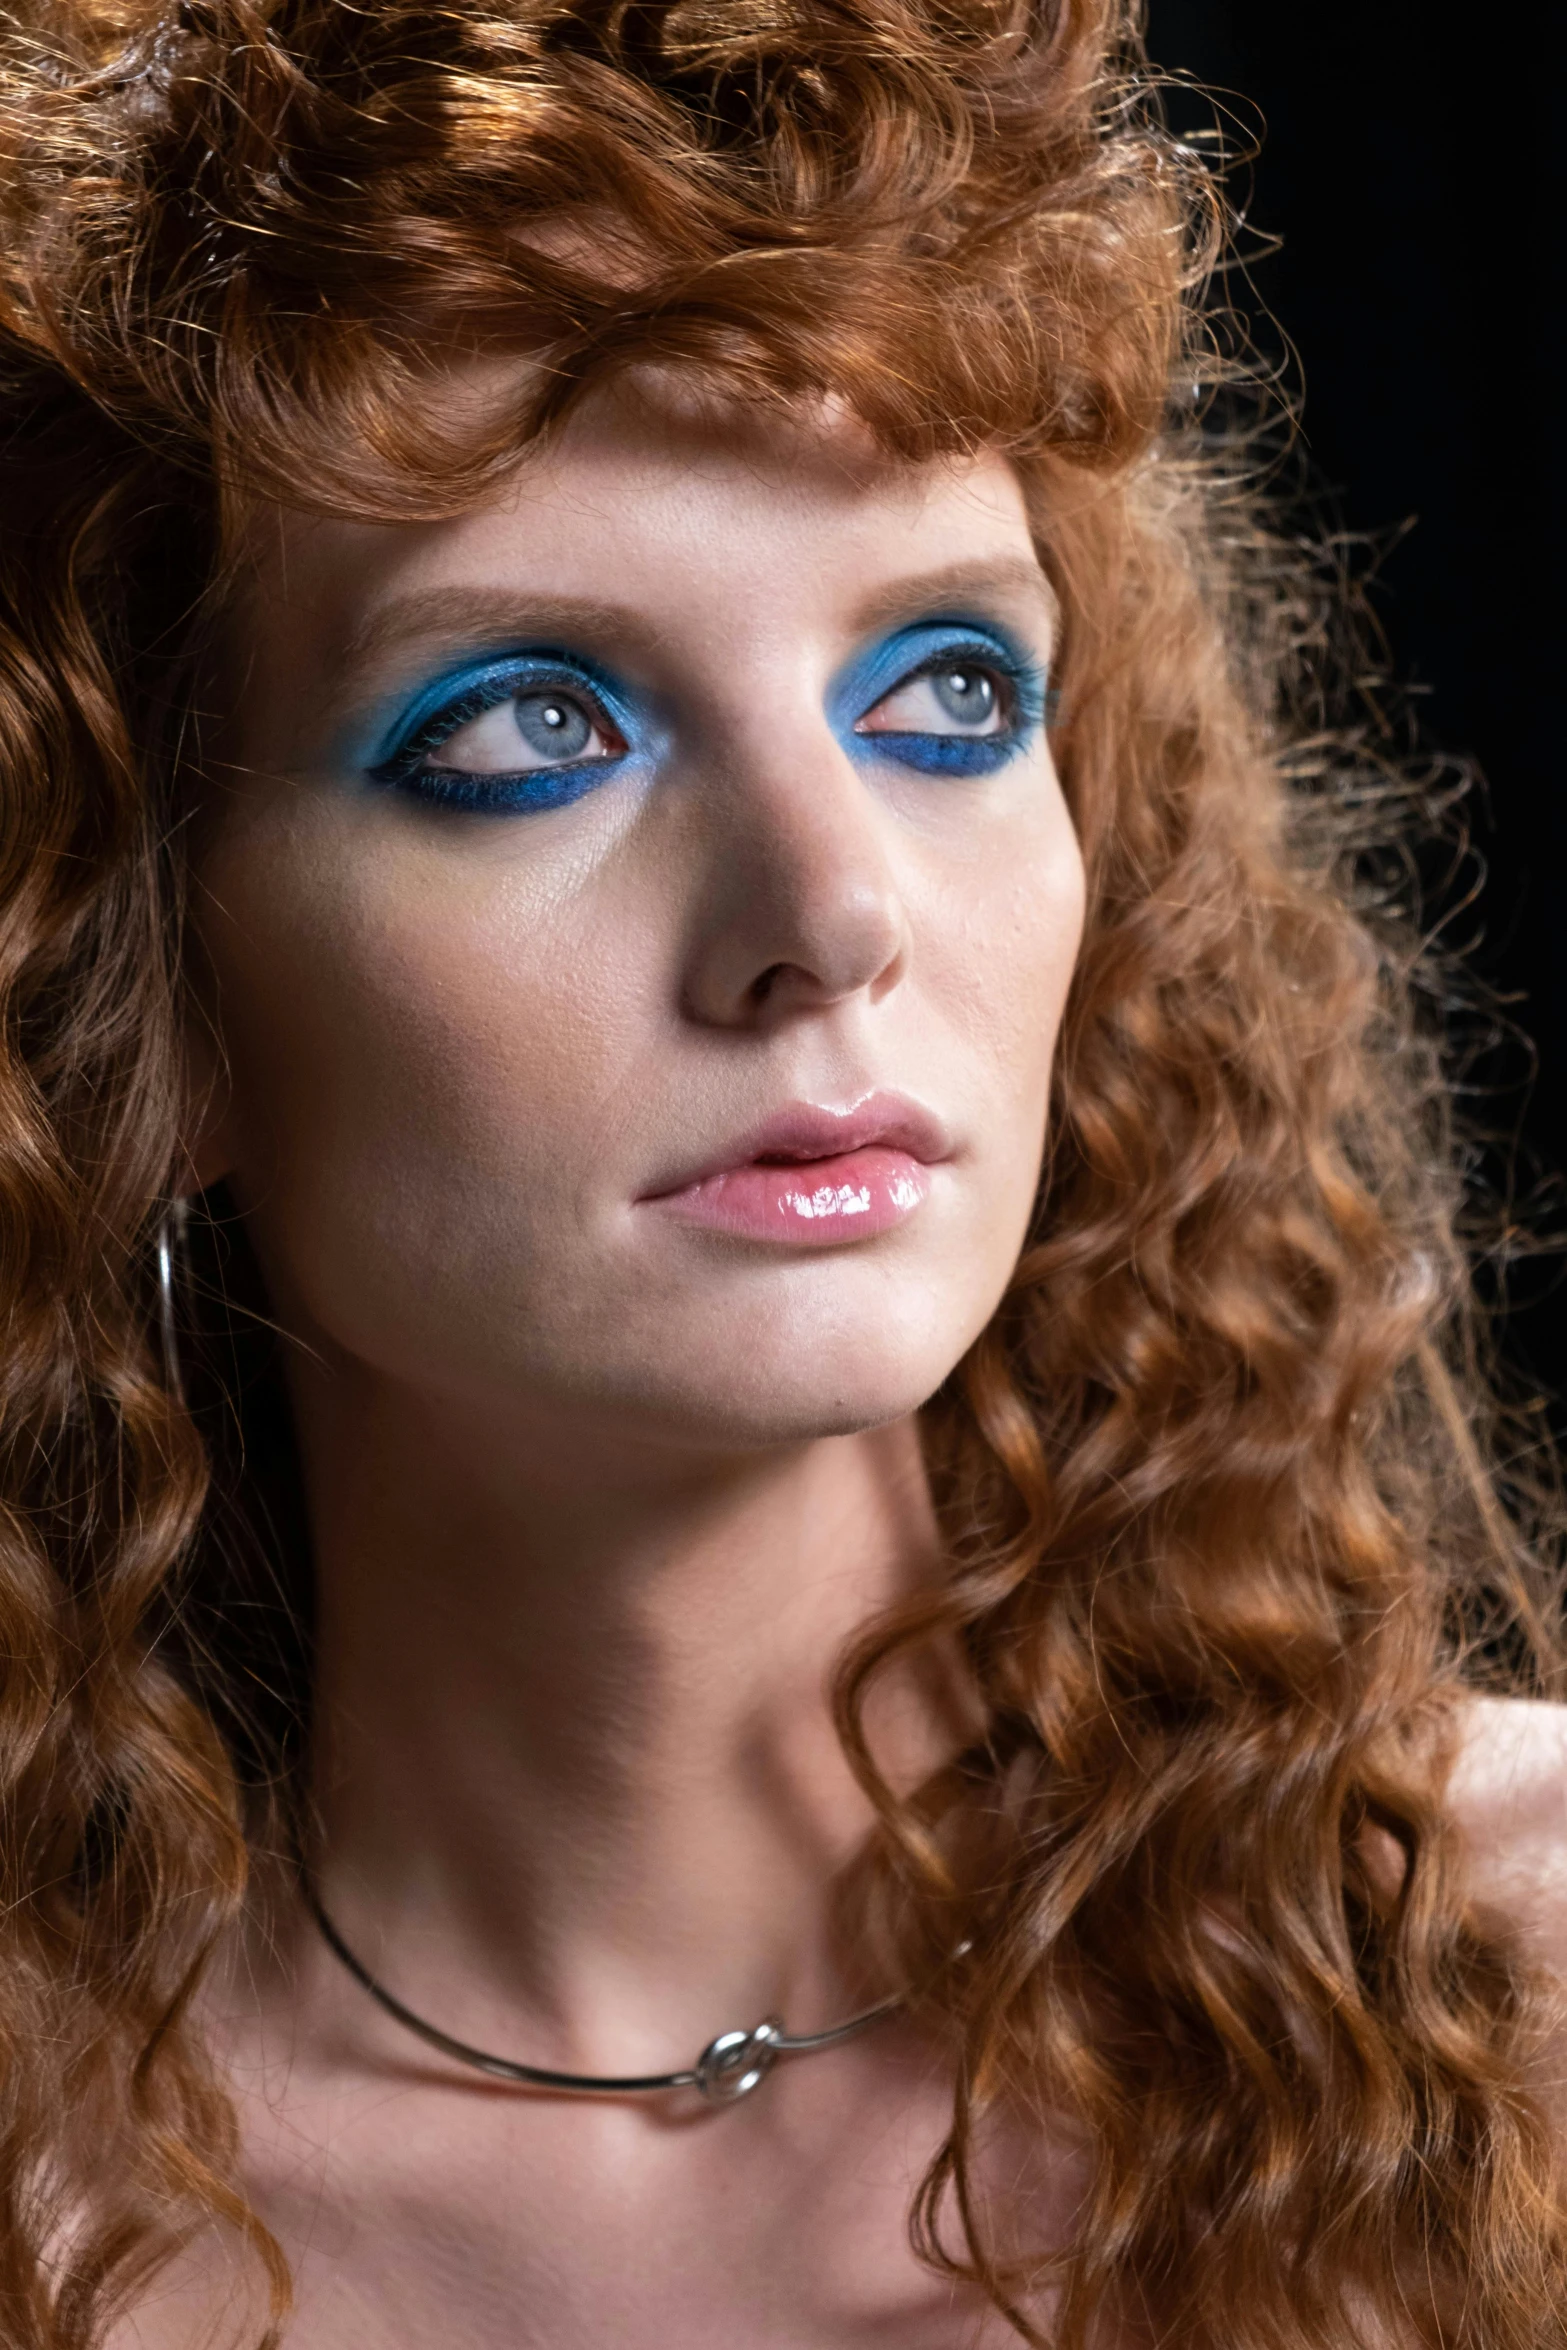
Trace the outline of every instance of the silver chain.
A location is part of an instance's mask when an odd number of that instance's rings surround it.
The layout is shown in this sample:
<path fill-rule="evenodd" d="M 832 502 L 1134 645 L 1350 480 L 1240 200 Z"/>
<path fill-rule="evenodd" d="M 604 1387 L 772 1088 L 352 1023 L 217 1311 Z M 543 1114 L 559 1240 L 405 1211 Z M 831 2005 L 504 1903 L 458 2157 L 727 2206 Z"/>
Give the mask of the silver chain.
<path fill-rule="evenodd" d="M 573 2095 L 614 2096 L 658 2094 L 693 2088 L 712 2104 L 734 2104 L 758 2087 L 779 2057 L 810 2054 L 840 2044 L 893 2015 L 905 2004 L 901 1996 L 891 1997 L 836 2026 L 814 2034 L 790 2035 L 777 2017 L 767 2017 L 749 2030 L 723 2031 L 707 2044 L 692 2066 L 668 2073 L 620 2077 L 575 2074 L 526 2064 L 477 2049 L 418 2016 L 382 1985 L 343 1939 L 308 1880 L 300 1880 L 304 1900 L 326 1944 L 350 1974 L 397 2022 L 446 2056 L 493 2077 L 523 2085 Z"/>

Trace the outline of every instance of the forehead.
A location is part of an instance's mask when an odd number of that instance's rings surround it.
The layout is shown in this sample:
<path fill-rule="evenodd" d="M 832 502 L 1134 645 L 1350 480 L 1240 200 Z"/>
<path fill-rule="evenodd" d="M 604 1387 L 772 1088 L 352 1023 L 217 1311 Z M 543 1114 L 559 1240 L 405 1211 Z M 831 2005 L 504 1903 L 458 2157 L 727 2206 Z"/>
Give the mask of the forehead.
<path fill-rule="evenodd" d="M 250 517 L 246 560 L 223 623 L 214 735 L 237 760 L 278 770 L 311 765 L 375 709 L 449 662 L 512 649 L 520 638 L 559 638 L 671 690 L 698 674 L 712 687 L 748 668 L 827 669 L 875 629 L 950 610 L 987 610 L 1049 658 L 1055 602 L 1035 549 L 1021 483 L 997 454 L 918 465 L 882 457 L 853 418 L 828 410 L 806 417 L 624 387 L 586 399 L 557 436 L 525 453 L 480 503 L 444 520 L 385 524 L 321 518 L 273 508 Z"/>
<path fill-rule="evenodd" d="M 761 410 L 646 383 L 618 385 L 585 400 L 550 441 L 525 453 L 481 501 L 459 514 L 431 522 L 367 523 L 267 508 L 251 515 L 243 532 L 240 601 L 248 629 L 293 616 L 357 645 L 377 631 L 385 599 L 486 583 L 588 598 L 607 592 L 652 598 L 671 621 L 684 600 L 720 584 L 728 594 L 859 596 L 912 572 L 969 564 L 1010 566 L 1020 591 L 1049 598 L 1032 539 L 1023 489 L 1011 467 L 996 453 L 916 464 L 884 457 L 854 417 L 826 406 L 807 413 Z"/>

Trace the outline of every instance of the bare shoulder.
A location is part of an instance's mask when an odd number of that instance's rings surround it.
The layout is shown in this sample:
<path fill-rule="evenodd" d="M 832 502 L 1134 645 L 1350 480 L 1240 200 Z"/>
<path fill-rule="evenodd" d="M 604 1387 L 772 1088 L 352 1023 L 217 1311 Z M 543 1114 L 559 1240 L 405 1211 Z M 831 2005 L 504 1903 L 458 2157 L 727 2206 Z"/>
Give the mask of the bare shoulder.
<path fill-rule="evenodd" d="M 1449 1789 L 1449 1806 L 1465 1841 L 1475 1895 L 1519 1926 L 1538 1957 L 1567 1978 L 1567 1704 L 1476 1696 L 1465 1701 L 1461 1741 Z"/>

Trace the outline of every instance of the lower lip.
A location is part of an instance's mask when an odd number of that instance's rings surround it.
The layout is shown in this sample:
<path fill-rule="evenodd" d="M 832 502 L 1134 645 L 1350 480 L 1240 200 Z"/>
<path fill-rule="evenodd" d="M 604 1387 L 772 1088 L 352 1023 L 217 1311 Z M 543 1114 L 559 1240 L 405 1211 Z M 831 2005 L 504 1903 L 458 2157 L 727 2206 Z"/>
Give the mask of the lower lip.
<path fill-rule="evenodd" d="M 904 1151 L 868 1145 L 840 1156 L 789 1164 L 751 1163 L 707 1178 L 680 1191 L 662 1196 L 656 1204 L 684 1221 L 743 1237 L 795 1247 L 826 1247 L 875 1236 L 905 1222 L 929 1195 L 929 1169 Z"/>

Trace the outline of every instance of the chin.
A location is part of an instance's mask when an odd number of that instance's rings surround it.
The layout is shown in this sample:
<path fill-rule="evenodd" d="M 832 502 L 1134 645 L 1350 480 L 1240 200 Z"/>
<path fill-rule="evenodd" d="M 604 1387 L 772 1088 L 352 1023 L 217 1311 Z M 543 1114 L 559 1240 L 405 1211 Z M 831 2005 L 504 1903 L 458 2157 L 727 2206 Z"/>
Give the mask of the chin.
<path fill-rule="evenodd" d="M 706 1447 L 739 1451 L 764 1450 L 861 1433 L 905 1419 L 927 1401 L 941 1380 L 914 1384 L 889 1372 L 885 1379 L 866 1378 L 831 1389 L 819 1383 L 741 1393 L 734 1391 L 682 1398 L 668 1418 L 678 1418 L 688 1435 Z"/>
<path fill-rule="evenodd" d="M 902 1419 L 925 1405 L 961 1358 L 974 1332 L 907 1328 L 880 1319 L 860 1329 L 818 1334 L 772 1330 L 725 1346 L 711 1343 L 685 1353 L 673 1344 L 619 1389 L 615 1407 L 699 1444 L 749 1450 L 859 1433 Z"/>

